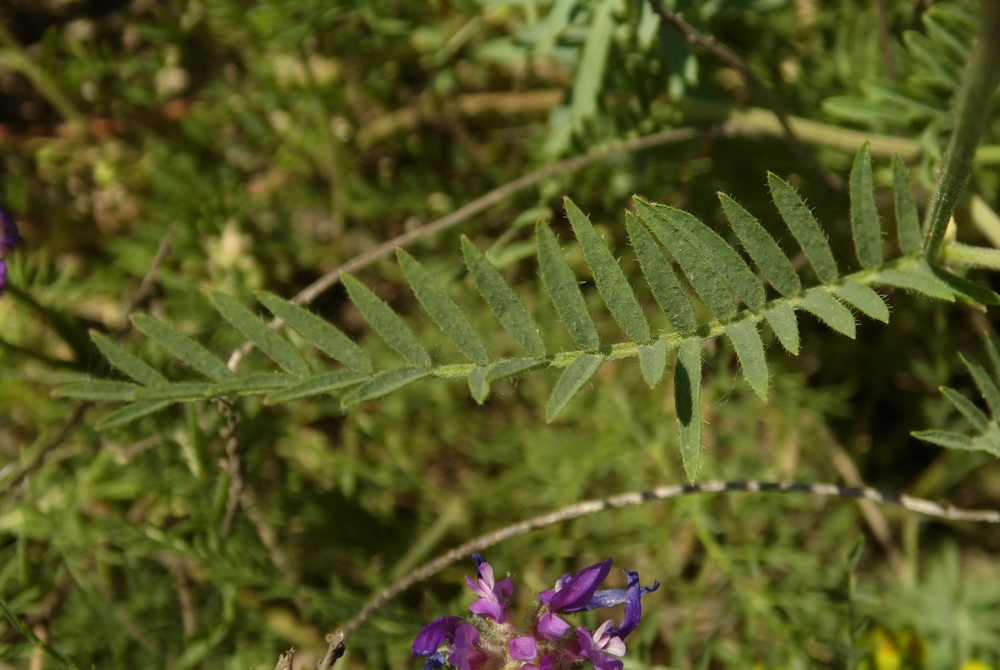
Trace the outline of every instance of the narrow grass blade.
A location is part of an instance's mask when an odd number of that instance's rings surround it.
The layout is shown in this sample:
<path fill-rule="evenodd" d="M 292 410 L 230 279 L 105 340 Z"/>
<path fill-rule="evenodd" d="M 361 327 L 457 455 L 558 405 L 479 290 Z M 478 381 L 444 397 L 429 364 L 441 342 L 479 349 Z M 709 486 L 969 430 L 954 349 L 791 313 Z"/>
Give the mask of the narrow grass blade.
<path fill-rule="evenodd" d="M 824 290 L 814 289 L 807 292 L 800 304 L 801 308 L 815 316 L 834 330 L 848 336 L 852 339 L 856 337 L 856 322 L 851 311 L 831 295 Z"/>
<path fill-rule="evenodd" d="M 369 381 L 353 391 L 342 400 L 342 405 L 346 407 L 367 401 L 379 398 L 429 376 L 431 372 L 425 368 L 417 367 L 405 367 L 384 372 L 377 375 Z"/>
<path fill-rule="evenodd" d="M 784 296 L 797 295 L 801 290 L 801 282 L 790 261 L 773 238 L 754 216 L 723 192 L 718 195 L 724 211 L 741 243 L 766 279 Z"/>
<path fill-rule="evenodd" d="M 878 279 L 880 283 L 899 288 L 914 291 L 930 297 L 954 303 L 954 294 L 947 285 L 935 276 L 927 263 L 922 261 L 916 270 L 887 269 L 879 273 Z"/>
<path fill-rule="evenodd" d="M 992 417 L 1000 417 L 1000 390 L 987 371 L 973 358 L 960 354 L 961 360 L 970 373 L 983 398 L 989 407 Z"/>
<path fill-rule="evenodd" d="M 800 348 L 800 341 L 795 311 L 790 305 L 783 303 L 764 311 L 763 316 L 783 347 L 791 354 L 798 355 Z"/>
<path fill-rule="evenodd" d="M 835 289 L 834 293 L 838 297 L 871 318 L 887 324 L 890 315 L 888 307 L 879 294 L 868 286 L 855 282 L 851 282 L 842 287 Z"/>
<path fill-rule="evenodd" d="M 397 249 L 397 255 L 400 265 L 418 300 L 441 330 L 452 340 L 460 351 L 473 362 L 481 366 L 489 363 L 489 356 L 481 340 L 461 310 L 451 297 L 446 294 L 419 262 L 403 249 Z"/>
<path fill-rule="evenodd" d="M 671 221 L 652 207 L 640 200 L 636 199 L 636 205 L 640 216 L 677 261 L 694 289 L 713 313 L 721 320 L 730 320 L 736 317 L 737 308 L 731 292 L 717 271 L 695 246 L 691 245 Z"/>
<path fill-rule="evenodd" d="M 987 351 L 996 376 L 1000 379 L 1000 342 L 992 333 L 988 332 L 986 334 L 986 339 Z"/>
<path fill-rule="evenodd" d="M 937 430 L 911 431 L 912 436 L 923 441 L 940 446 L 951 449 L 973 451 L 978 450 L 972 439 L 965 435 L 949 431 Z"/>
<path fill-rule="evenodd" d="M 212 294 L 215 304 L 223 318 L 239 331 L 263 353 L 287 371 L 298 376 L 308 376 L 311 372 L 310 368 L 292 344 L 267 327 L 265 323 L 250 310 L 235 299 L 223 293 L 217 291 Z"/>
<path fill-rule="evenodd" d="M 166 400 L 173 401 L 194 401 L 206 399 L 209 395 L 212 384 L 200 382 L 179 382 L 155 387 L 146 387 L 138 390 L 134 396 L 137 400 L 152 401 Z"/>
<path fill-rule="evenodd" d="M 839 278 L 839 271 L 831 249 L 820 225 L 806 204 L 793 187 L 775 174 L 769 172 L 768 180 L 773 200 L 786 224 L 798 242 L 821 282 L 828 284 L 834 283 Z"/>
<path fill-rule="evenodd" d="M 352 340 L 331 324 L 307 310 L 271 293 L 260 291 L 255 294 L 257 299 L 273 314 L 330 357 L 353 369 L 368 373 L 372 373 L 372 365 L 367 355 Z"/>
<path fill-rule="evenodd" d="M 109 361 L 113 365 L 135 381 L 147 386 L 153 386 L 168 383 L 167 379 L 154 369 L 139 359 L 127 352 L 104 335 L 96 331 L 90 331 L 91 339 L 101 352 Z"/>
<path fill-rule="evenodd" d="M 626 225 L 628 234 L 644 275 L 655 299 L 675 329 L 682 334 L 691 334 L 697 329 L 697 319 L 690 301 L 673 270 L 671 264 L 661 252 L 656 242 L 650 234 L 631 212 L 626 212 Z"/>
<path fill-rule="evenodd" d="M 541 358 L 546 355 L 545 347 L 540 335 L 537 325 L 520 300 L 480 250 L 463 235 L 462 242 L 463 254 L 468 268 L 479 291 L 501 323 L 527 352 L 532 357 Z"/>
<path fill-rule="evenodd" d="M 97 422 L 96 427 L 99 431 L 115 427 L 121 426 L 153 413 L 158 412 L 172 404 L 172 401 L 146 401 L 142 402 L 134 402 L 105 416 Z"/>
<path fill-rule="evenodd" d="M 686 475 L 691 482 L 696 481 L 700 463 L 701 435 L 701 417 L 700 406 L 701 384 L 701 343 L 699 338 L 691 338 L 684 343 L 679 352 L 674 373 L 675 406 L 679 428 L 681 458 Z"/>
<path fill-rule="evenodd" d="M 88 380 L 64 385 L 54 390 L 52 395 L 56 397 L 73 398 L 94 401 L 130 401 L 134 396 L 134 392 L 144 387 L 125 382 L 98 380 Z"/>
<path fill-rule="evenodd" d="M 981 305 L 993 306 L 1000 305 L 1000 294 L 950 272 L 942 267 L 930 266 L 931 273 L 938 279 L 947 286 L 950 291 L 957 297 L 972 303 L 977 303 Z"/>
<path fill-rule="evenodd" d="M 644 379 L 650 388 L 655 387 L 662 377 L 665 371 L 667 349 L 666 340 L 658 339 L 651 344 L 647 345 L 638 345 L 638 350 L 642 374 Z"/>
<path fill-rule="evenodd" d="M 849 185 L 850 197 L 850 215 L 855 248 L 859 262 L 863 268 L 875 268 L 882 264 L 883 254 L 880 220 L 875 200 L 874 183 L 872 175 L 870 143 L 866 141 L 857 152 L 851 172 Z"/>
<path fill-rule="evenodd" d="M 389 346 L 412 365 L 426 368 L 431 366 L 431 359 L 410 328 L 406 325 L 398 314 L 365 285 L 350 275 L 344 274 L 340 277 L 352 301 L 367 321 Z"/>
<path fill-rule="evenodd" d="M 228 369 L 225 363 L 197 342 L 189 337 L 180 333 L 170 326 L 147 315 L 137 314 L 130 318 L 136 328 L 197 371 L 209 378 L 218 381 L 234 378 L 234 373 Z"/>
<path fill-rule="evenodd" d="M 593 5 L 593 18 L 582 49 L 571 96 L 571 108 L 574 121 L 578 122 L 591 116 L 596 112 L 608 56 L 616 24 L 614 17 L 615 0 L 603 0 Z"/>
<path fill-rule="evenodd" d="M 650 328 L 640 305 L 627 279 L 610 250 L 598 234 L 593 225 L 586 216 L 569 198 L 564 198 L 564 204 L 571 225 L 593 275 L 599 293 L 615 319 L 630 338 L 635 342 L 648 343 L 652 338 Z"/>
<path fill-rule="evenodd" d="M 486 376 L 490 368 L 484 367 L 475 367 L 469 375 L 468 379 L 468 383 L 471 395 L 476 402 L 481 405 L 484 403 L 490 392 L 491 388 Z"/>
<path fill-rule="evenodd" d="M 895 199 L 895 213 L 898 237 L 901 250 L 906 255 L 916 255 L 922 253 L 922 235 L 917 207 L 912 194 L 908 172 L 901 160 L 898 156 L 894 156 L 892 163 L 893 184 Z"/>
<path fill-rule="evenodd" d="M 720 275 L 740 299 L 750 308 L 756 310 L 763 306 L 766 299 L 766 293 L 763 285 L 753 273 L 739 254 L 720 236 L 691 214 L 679 209 L 663 205 L 650 204 L 648 205 L 670 221 L 678 231 L 686 237 L 689 244 L 698 249 L 708 262 Z"/>
<path fill-rule="evenodd" d="M 585 351 L 596 351 L 600 346 L 600 338 L 595 324 L 587 308 L 576 278 L 565 259 L 554 234 L 546 222 L 540 221 L 536 227 L 536 238 L 538 257 L 542 278 L 550 298 L 563 323 L 578 346 Z"/>
<path fill-rule="evenodd" d="M 956 390 L 946 387 L 941 387 L 939 390 L 951 403 L 980 433 L 988 432 L 990 420 L 974 403 Z"/>
<path fill-rule="evenodd" d="M 515 376 L 527 371 L 539 368 L 546 365 L 545 361 L 540 361 L 536 359 L 529 359 L 520 358 L 498 361 L 489 367 L 485 378 L 487 383 L 491 383 L 505 378 Z"/>
<path fill-rule="evenodd" d="M 605 359 L 601 354 L 584 354 L 571 363 L 562 374 L 551 396 L 547 407 L 546 418 L 550 423 L 561 412 L 573 397 L 577 394 L 596 372 Z"/>
<path fill-rule="evenodd" d="M 319 375 L 284 389 L 272 393 L 264 399 L 265 404 L 272 405 L 322 394 L 326 394 L 356 385 L 370 378 L 366 373 L 354 370 L 340 370 L 334 372 Z"/>
<path fill-rule="evenodd" d="M 285 388 L 300 381 L 297 376 L 281 373 L 259 373 L 233 379 L 212 385 L 207 394 L 210 397 L 226 396 L 235 394 L 246 395 L 267 393 Z"/>
<path fill-rule="evenodd" d="M 763 344 L 755 325 L 749 321 L 744 320 L 725 325 L 725 331 L 736 351 L 744 375 L 751 387 L 759 397 L 766 400 L 768 383 L 768 372 Z"/>

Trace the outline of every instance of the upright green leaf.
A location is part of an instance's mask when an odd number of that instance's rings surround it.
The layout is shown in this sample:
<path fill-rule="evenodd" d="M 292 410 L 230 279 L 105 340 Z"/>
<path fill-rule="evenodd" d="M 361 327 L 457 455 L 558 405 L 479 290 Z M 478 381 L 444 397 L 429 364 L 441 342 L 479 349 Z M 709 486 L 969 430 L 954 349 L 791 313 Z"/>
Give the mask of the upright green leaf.
<path fill-rule="evenodd" d="M 655 386 L 662 377 L 665 371 L 667 348 L 666 341 L 662 339 L 656 339 L 652 344 L 646 345 L 638 345 L 638 351 L 643 378 L 651 388 Z"/>
<path fill-rule="evenodd" d="M 795 295 L 801 291 L 801 282 L 791 262 L 772 237 L 756 218 L 726 194 L 718 193 L 724 211 L 741 243 L 766 279 L 783 295 L 788 296 Z"/>
<path fill-rule="evenodd" d="M 917 207 L 912 194 L 908 171 L 898 156 L 893 157 L 892 166 L 893 182 L 897 231 L 900 247 L 904 254 L 909 255 L 921 254 L 922 248 L 922 235 Z"/>
<path fill-rule="evenodd" d="M 797 356 L 800 346 L 797 319 L 794 309 L 786 303 L 780 303 L 764 311 L 763 316 L 782 345 L 790 353 Z"/>
<path fill-rule="evenodd" d="M 855 282 L 850 282 L 844 286 L 837 288 L 834 292 L 837 297 L 853 306 L 861 312 L 876 320 L 887 323 L 890 315 L 888 307 L 879 294 L 869 287 Z"/>
<path fill-rule="evenodd" d="M 593 6 L 593 18 L 583 46 L 575 77 L 571 99 L 572 114 L 575 122 L 579 122 L 593 115 L 597 108 L 598 97 L 604 77 L 606 64 L 615 26 L 613 11 L 616 4 L 615 0 L 602 0 Z"/>
<path fill-rule="evenodd" d="M 346 407 L 379 398 L 429 376 L 432 372 L 422 367 L 403 367 L 378 374 L 343 398 L 342 405 Z"/>
<path fill-rule="evenodd" d="M 701 343 L 699 338 L 691 338 L 684 343 L 679 351 L 674 376 L 675 407 L 678 421 L 682 463 L 688 479 L 693 483 L 697 478 L 700 461 L 701 439 L 701 418 L 700 405 L 701 383 Z"/>
<path fill-rule="evenodd" d="M 783 218 L 805 254 L 821 282 L 832 285 L 839 277 L 839 271 L 831 249 L 820 225 L 806 204 L 793 187 L 775 174 L 769 172 L 768 180 L 773 200 Z"/>
<path fill-rule="evenodd" d="M 670 263 L 662 253 L 653 238 L 631 212 L 626 212 L 626 227 L 641 268 L 655 299 L 675 329 L 682 334 L 693 333 L 697 327 L 697 319 L 689 298 L 675 275 Z"/>
<path fill-rule="evenodd" d="M 600 237 L 587 217 L 569 198 L 565 198 L 564 203 L 569 220 L 592 273 L 599 293 L 615 319 L 632 340 L 641 343 L 648 343 L 652 338 L 648 323 L 635 295 L 624 274 L 610 250 Z"/>
<path fill-rule="evenodd" d="M 960 354 L 961 360 L 970 373 L 983 398 L 987 403 L 993 417 L 1000 417 L 1000 390 L 987 371 L 973 358 Z"/>
<path fill-rule="evenodd" d="M 187 336 L 180 333 L 170 326 L 147 315 L 137 314 L 131 317 L 132 323 L 142 332 L 196 370 L 211 379 L 218 381 L 229 379 L 235 376 L 229 369 L 224 362 L 211 353 L 200 344 Z"/>
<path fill-rule="evenodd" d="M 875 201 L 874 184 L 872 176 L 870 143 L 866 141 L 856 154 L 850 177 L 850 210 L 853 238 L 858 259 L 862 267 L 868 269 L 878 267 L 882 262 L 883 255 L 880 219 Z"/>
<path fill-rule="evenodd" d="M 418 300 L 434 321 L 466 357 L 478 365 L 488 364 L 489 356 L 480 338 L 455 302 L 441 288 L 419 262 L 403 249 L 397 249 L 397 255 L 400 265 Z"/>
<path fill-rule="evenodd" d="M 261 291 L 256 293 L 256 298 L 272 313 L 330 357 L 356 370 L 371 374 L 372 368 L 369 358 L 352 340 L 331 324 L 307 310 L 271 293 Z"/>
<path fill-rule="evenodd" d="M 479 291 L 501 323 L 527 352 L 532 357 L 541 358 L 546 355 L 545 347 L 540 335 L 537 325 L 520 300 L 480 250 L 463 236 L 462 245 L 465 261 Z"/>
<path fill-rule="evenodd" d="M 536 238 L 539 263 L 543 281 L 551 300 L 563 323 L 578 346 L 585 351 L 596 351 L 600 346 L 600 338 L 595 324 L 588 310 L 575 276 L 567 264 L 553 232 L 546 222 L 539 221 L 536 228 Z"/>
<path fill-rule="evenodd" d="M 980 433 L 984 433 L 988 431 L 990 427 L 990 420 L 975 404 L 956 390 L 946 387 L 941 387 L 940 391 Z"/>
<path fill-rule="evenodd" d="M 604 357 L 599 354 L 584 354 L 579 357 L 568 366 L 560 378 L 549 400 L 546 413 L 547 421 L 551 422 L 565 407 L 573 397 L 577 394 L 596 372 L 604 361 Z"/>
<path fill-rule="evenodd" d="M 272 331 L 260 318 L 235 299 L 221 292 L 215 291 L 212 295 L 215 304 L 223 318 L 239 331 L 264 354 L 290 373 L 300 376 L 308 376 L 311 372 L 310 368 L 292 344 Z"/>
<path fill-rule="evenodd" d="M 390 347 L 412 365 L 426 368 L 431 366 L 431 359 L 412 331 L 395 312 L 370 289 L 351 275 L 343 274 L 341 279 L 352 301 L 372 327 Z"/>
<path fill-rule="evenodd" d="M 817 317 L 833 329 L 853 339 L 856 335 L 856 323 L 851 311 L 830 294 L 821 289 L 812 289 L 807 292 L 800 304 L 801 308 Z"/>
<path fill-rule="evenodd" d="M 113 365 L 125 374 L 141 384 L 148 386 L 154 386 L 169 382 L 158 372 L 139 359 L 130 354 L 102 334 L 96 331 L 90 331 L 91 339 L 101 352 L 109 361 Z"/>
<path fill-rule="evenodd" d="M 763 344 L 755 325 L 751 321 L 743 320 L 724 325 L 725 331 L 736 351 L 744 375 L 751 387 L 762 399 L 766 399 L 768 382 L 768 372 Z"/>

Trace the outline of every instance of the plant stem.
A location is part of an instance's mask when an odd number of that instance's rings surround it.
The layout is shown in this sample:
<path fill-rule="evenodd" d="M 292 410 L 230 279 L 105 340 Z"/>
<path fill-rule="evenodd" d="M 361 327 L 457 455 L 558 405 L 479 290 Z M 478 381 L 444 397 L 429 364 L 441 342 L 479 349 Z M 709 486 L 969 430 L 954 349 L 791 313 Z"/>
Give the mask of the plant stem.
<path fill-rule="evenodd" d="M 1000 271 L 1000 249 L 967 245 L 953 242 L 945 245 L 941 248 L 940 258 L 950 264 L 955 265 Z"/>
<path fill-rule="evenodd" d="M 946 228 L 971 169 L 976 149 L 989 118 L 990 103 L 1000 80 L 1000 0 L 983 0 L 980 21 L 980 34 L 957 97 L 954 129 L 945 157 L 933 200 L 925 224 L 925 239 L 924 254 L 932 263 L 940 256 Z"/>

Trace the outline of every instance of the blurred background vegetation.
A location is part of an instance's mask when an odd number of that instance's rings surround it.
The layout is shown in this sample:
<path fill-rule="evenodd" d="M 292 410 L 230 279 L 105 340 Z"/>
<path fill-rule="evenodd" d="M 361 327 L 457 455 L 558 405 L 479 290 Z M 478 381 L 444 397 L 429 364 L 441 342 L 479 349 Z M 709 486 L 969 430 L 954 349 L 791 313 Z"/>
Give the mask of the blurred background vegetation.
<path fill-rule="evenodd" d="M 788 113 L 815 122 L 803 136 L 815 163 L 764 124 L 720 125 L 730 111 L 761 107 L 762 101 L 734 68 L 698 51 L 636 0 L 6 0 L 0 7 L 0 200 L 19 222 L 25 244 L 9 256 L 11 286 L 0 302 L 0 593 L 17 619 L 81 667 L 268 668 L 292 645 L 300 667 L 312 667 L 325 650 L 324 634 L 349 619 L 371 594 L 429 558 L 477 534 L 588 498 L 683 480 L 669 383 L 649 391 L 633 362 L 609 363 L 555 424 L 545 424 L 549 374 L 498 387 L 484 407 L 477 407 L 462 384 L 431 381 L 345 413 L 335 398 L 268 408 L 250 398 L 237 406 L 249 503 L 227 524 L 226 414 L 213 402 L 173 407 L 124 427 L 97 433 L 93 424 L 108 409 L 49 396 L 56 384 L 109 374 L 86 331 L 104 332 L 161 370 L 177 363 L 132 330 L 127 317 L 136 308 L 163 319 L 225 358 L 243 342 L 211 309 L 209 291 L 221 290 L 248 303 L 257 288 L 289 297 L 340 264 L 546 164 L 619 140 L 673 127 L 699 127 L 697 138 L 611 156 L 581 170 L 560 173 L 409 249 L 443 283 L 464 283 L 458 237 L 465 233 L 490 254 L 556 341 L 561 336 L 532 261 L 534 221 L 545 218 L 568 240 L 560 199 L 569 194 L 623 255 L 622 212 L 633 194 L 688 209 L 712 225 L 722 222 L 715 194 L 725 190 L 771 227 L 779 222 L 767 196 L 766 171 L 785 176 L 808 198 L 844 258 L 850 242 L 846 191 L 822 174 L 846 175 L 860 137 L 877 137 L 905 155 L 923 197 L 947 137 L 950 104 L 975 29 L 975 2 L 755 0 L 668 3 L 696 28 L 735 49 Z M 993 529 L 931 522 L 898 510 L 798 497 L 733 494 L 610 512 L 504 543 L 487 553 L 491 564 L 538 591 L 564 573 L 608 556 L 663 586 L 644 601 L 644 624 L 629 641 L 628 668 L 780 668 L 841 667 L 902 668 L 1000 668 L 1000 536 Z M 737 375 L 736 358 L 726 346 L 706 351 L 702 478 L 845 481 L 976 507 L 996 506 L 1000 473 L 982 454 L 942 451 L 909 437 L 913 429 L 962 427 L 937 387 L 972 388 L 956 352 L 978 354 L 993 317 L 969 305 L 933 303 L 896 291 L 889 326 L 862 320 L 854 342 L 806 320 L 798 358 L 771 346 L 772 389 L 764 404 Z M 351 639 L 343 668 L 419 667 L 408 648 L 421 623 L 468 606 L 461 579 L 472 564 L 456 566 L 389 603 Z M 394 261 L 379 261 L 357 274 L 435 345 Z M 388 355 L 337 285 L 310 305 L 376 355 Z M 59 667 L 10 626 L 0 636 L 0 668 Z M 997 205 L 997 151 L 979 160 L 973 181 L 980 206 Z M 957 215 L 963 237 L 990 237 L 981 212 L 966 202 Z M 876 146 L 876 183 L 889 185 L 887 154 Z M 854 569 L 847 554 L 863 538 L 867 547 Z M 570 265 L 584 273 L 581 252 L 570 244 Z M 599 314 L 599 296 L 587 285 L 587 300 Z M 503 346 L 506 333 L 480 333 Z"/>

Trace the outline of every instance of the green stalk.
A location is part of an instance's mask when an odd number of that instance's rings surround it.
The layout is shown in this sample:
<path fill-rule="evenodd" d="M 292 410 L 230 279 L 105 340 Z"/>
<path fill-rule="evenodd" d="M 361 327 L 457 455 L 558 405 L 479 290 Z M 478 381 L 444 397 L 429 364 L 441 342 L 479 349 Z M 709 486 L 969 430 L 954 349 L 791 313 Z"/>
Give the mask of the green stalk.
<path fill-rule="evenodd" d="M 954 211 L 959 196 L 970 173 L 976 150 L 989 118 L 990 104 L 1000 80 L 1000 0 L 983 0 L 979 36 L 957 97 L 954 128 L 929 212 L 925 224 L 925 236 L 924 255 L 933 263 L 940 255 L 947 225 Z"/>

